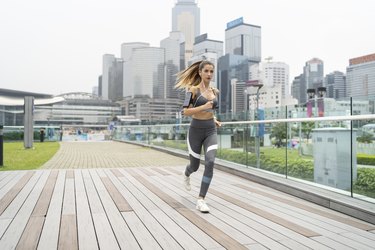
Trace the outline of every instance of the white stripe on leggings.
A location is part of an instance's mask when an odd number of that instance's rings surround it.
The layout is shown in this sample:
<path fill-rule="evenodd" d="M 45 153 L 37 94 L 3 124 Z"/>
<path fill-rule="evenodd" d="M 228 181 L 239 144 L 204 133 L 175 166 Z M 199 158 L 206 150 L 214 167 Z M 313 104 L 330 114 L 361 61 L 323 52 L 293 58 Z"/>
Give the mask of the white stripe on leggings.
<path fill-rule="evenodd" d="M 206 152 L 210 151 L 211 150 L 217 149 L 219 147 L 217 146 L 219 145 L 216 144 L 212 145 L 208 147 Z"/>
<path fill-rule="evenodd" d="M 200 154 L 195 153 L 191 148 L 189 141 L 189 131 L 187 134 L 187 141 L 189 153 L 191 155 L 195 158 L 200 159 Z"/>

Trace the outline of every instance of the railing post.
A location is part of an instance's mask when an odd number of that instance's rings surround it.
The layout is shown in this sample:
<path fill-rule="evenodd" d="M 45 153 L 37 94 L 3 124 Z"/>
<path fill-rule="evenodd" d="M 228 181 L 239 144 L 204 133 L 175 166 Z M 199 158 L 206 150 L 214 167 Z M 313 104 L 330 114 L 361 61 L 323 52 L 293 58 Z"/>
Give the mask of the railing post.
<path fill-rule="evenodd" d="M 0 167 L 4 166 L 3 165 L 3 125 L 0 125 Z"/>

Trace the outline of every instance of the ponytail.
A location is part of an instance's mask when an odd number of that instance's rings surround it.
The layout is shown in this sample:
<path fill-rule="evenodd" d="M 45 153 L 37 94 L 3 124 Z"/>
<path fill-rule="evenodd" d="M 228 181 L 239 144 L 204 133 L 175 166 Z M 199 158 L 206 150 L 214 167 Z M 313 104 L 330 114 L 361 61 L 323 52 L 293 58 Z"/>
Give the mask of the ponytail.
<path fill-rule="evenodd" d="M 199 74 L 199 71 L 203 69 L 205 65 L 210 65 L 214 66 L 212 62 L 205 60 L 201 61 L 199 61 L 194 63 L 184 70 L 178 73 L 177 75 L 177 79 L 176 84 L 174 88 L 179 89 L 188 89 L 192 86 L 196 86 L 201 82 L 201 78 Z"/>

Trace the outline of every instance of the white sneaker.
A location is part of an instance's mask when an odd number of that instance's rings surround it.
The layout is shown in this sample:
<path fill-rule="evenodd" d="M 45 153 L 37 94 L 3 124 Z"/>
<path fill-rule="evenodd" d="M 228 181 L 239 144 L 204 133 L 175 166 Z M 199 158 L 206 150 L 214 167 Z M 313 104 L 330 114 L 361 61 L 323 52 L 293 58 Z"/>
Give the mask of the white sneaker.
<path fill-rule="evenodd" d="M 196 209 L 203 213 L 209 213 L 210 209 L 209 208 L 204 200 L 205 199 L 198 199 L 197 202 Z"/>
<path fill-rule="evenodd" d="M 186 190 L 189 191 L 191 190 L 190 179 L 191 178 L 185 175 L 185 171 L 184 169 L 182 173 L 184 180 L 184 185 Z"/>

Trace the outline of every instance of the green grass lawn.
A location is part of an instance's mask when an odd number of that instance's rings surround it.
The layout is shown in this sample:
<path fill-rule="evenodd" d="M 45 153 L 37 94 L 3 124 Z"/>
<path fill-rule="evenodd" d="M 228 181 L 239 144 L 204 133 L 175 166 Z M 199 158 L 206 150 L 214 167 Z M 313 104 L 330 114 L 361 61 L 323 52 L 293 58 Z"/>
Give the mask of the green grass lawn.
<path fill-rule="evenodd" d="M 60 146 L 58 142 L 42 142 L 44 143 L 36 142 L 33 143 L 33 149 L 25 149 L 23 143 L 24 142 L 5 142 L 3 148 L 4 146 L 3 160 L 4 166 L 0 167 L 0 171 L 5 170 L 25 170 L 36 169 L 43 165 L 46 162 L 56 153 Z"/>

